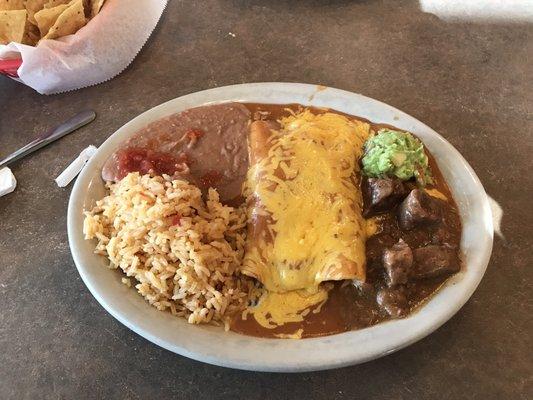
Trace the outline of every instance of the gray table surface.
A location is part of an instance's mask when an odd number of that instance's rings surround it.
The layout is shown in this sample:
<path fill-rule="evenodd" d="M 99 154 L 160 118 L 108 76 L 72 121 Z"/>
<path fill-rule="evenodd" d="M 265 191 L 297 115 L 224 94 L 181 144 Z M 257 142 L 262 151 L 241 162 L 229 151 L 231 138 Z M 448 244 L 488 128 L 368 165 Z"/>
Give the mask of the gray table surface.
<path fill-rule="evenodd" d="M 37 133 L 90 106 L 98 113 L 97 121 L 12 166 L 19 183 L 16 191 L 0 200 L 0 399 L 143 399 L 147 398 L 212 399 L 379 399 L 520 399 L 533 398 L 532 327 L 532 174 L 533 135 L 532 104 L 532 25 L 506 22 L 447 22 L 420 11 L 417 1 L 228 1 L 171 1 L 157 29 L 132 65 L 118 77 L 101 85 L 61 95 L 43 96 L 8 78 L 0 77 L 0 157 L 26 143 Z M 192 361 L 155 346 L 118 323 L 95 301 L 76 272 L 67 243 L 66 212 L 70 189 L 59 189 L 52 180 L 86 145 L 98 145 L 123 124 L 140 113 L 167 100 L 202 89 L 231 84 L 260 81 L 287 81 L 317 83 L 362 93 L 402 109 L 437 130 L 459 150 L 472 165 L 487 190 L 503 207 L 503 239 L 496 239 L 489 268 L 477 291 L 459 313 L 432 335 L 399 352 L 365 364 L 337 370 L 300 374 L 253 373 L 221 368 Z"/>

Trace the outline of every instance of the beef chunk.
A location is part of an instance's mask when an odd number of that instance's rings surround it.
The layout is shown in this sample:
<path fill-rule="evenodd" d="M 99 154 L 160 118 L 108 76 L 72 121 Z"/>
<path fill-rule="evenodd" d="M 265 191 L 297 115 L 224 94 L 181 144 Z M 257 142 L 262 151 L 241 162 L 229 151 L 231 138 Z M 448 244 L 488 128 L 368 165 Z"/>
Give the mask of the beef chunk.
<path fill-rule="evenodd" d="M 384 251 L 382 261 L 387 274 L 387 282 L 388 286 L 394 286 L 407 283 L 410 272 L 413 262 L 413 254 L 411 248 L 401 238 L 396 244 Z"/>
<path fill-rule="evenodd" d="M 460 271 L 460 265 L 456 250 L 454 247 L 447 245 L 429 245 L 413 250 L 414 260 L 414 265 L 412 277 L 416 279 L 430 278 L 446 274 L 450 274 Z"/>
<path fill-rule="evenodd" d="M 400 227 L 404 230 L 410 230 L 419 225 L 431 223 L 434 223 L 440 220 L 440 206 L 437 200 L 430 196 L 422 189 L 413 189 L 398 208 L 398 219 Z"/>
<path fill-rule="evenodd" d="M 452 233 L 446 228 L 441 226 L 437 228 L 435 232 L 433 232 L 431 236 L 431 240 L 433 244 L 442 244 L 449 243 L 452 239 Z"/>
<path fill-rule="evenodd" d="M 384 178 L 368 178 L 366 188 L 363 216 L 367 217 L 388 211 L 393 208 L 404 199 L 407 194 L 407 191 L 402 181 L 398 179 Z"/>
<path fill-rule="evenodd" d="M 381 308 L 385 310 L 392 318 L 399 318 L 407 315 L 409 310 L 408 303 L 406 296 L 402 288 L 392 289 L 394 288 L 384 288 L 379 291 L 377 295 L 377 302 Z"/>
<path fill-rule="evenodd" d="M 371 284 L 367 282 L 363 282 L 358 280 L 354 280 L 353 283 L 354 287 L 358 290 L 361 295 L 369 297 L 375 295 L 375 287 Z"/>

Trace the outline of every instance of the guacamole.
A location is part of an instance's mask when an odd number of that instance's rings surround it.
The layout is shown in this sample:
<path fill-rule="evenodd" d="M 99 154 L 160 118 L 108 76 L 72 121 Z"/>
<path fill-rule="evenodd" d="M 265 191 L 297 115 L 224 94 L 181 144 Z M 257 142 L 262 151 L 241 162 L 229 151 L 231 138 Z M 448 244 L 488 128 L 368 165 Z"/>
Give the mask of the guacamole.
<path fill-rule="evenodd" d="M 365 144 L 365 153 L 362 159 L 363 172 L 366 176 L 373 177 L 396 177 L 402 180 L 408 180 L 414 177 L 420 185 L 432 183 L 428 162 L 428 158 L 424 151 L 424 147 L 422 142 L 409 133 L 390 129 L 381 129 L 367 140 Z"/>

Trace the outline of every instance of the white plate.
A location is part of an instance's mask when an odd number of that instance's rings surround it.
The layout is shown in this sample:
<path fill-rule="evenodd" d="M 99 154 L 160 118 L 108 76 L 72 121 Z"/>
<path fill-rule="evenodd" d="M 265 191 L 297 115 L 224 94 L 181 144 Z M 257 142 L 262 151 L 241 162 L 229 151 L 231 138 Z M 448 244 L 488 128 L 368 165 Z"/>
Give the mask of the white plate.
<path fill-rule="evenodd" d="M 491 254 L 493 235 L 492 220 L 486 194 L 479 180 L 472 169 L 455 148 L 430 128 L 412 117 L 388 105 L 361 95 L 335 89 L 295 83 L 256 83 L 223 87 L 194 93 L 172 100 L 143 113 L 115 132 L 99 149 L 78 178 L 71 194 L 68 211 L 68 232 L 71 251 L 81 277 L 93 295 L 108 312 L 133 331 L 156 344 L 178 354 L 208 363 L 246 370 L 295 372 L 335 368 L 364 362 L 394 352 L 430 334 L 455 314 L 471 296 L 484 274 Z M 231 101 L 283 104 L 292 103 L 327 107 L 377 122 L 390 124 L 415 133 L 434 155 L 458 205 L 463 225 L 461 247 L 466 266 L 456 275 L 420 310 L 404 319 L 386 322 L 369 328 L 325 337 L 300 340 L 261 339 L 224 331 L 215 327 L 190 325 L 168 313 L 157 311 L 146 303 L 141 296 L 121 283 L 119 274 L 106 268 L 105 258 L 93 254 L 94 243 L 83 239 L 82 228 L 83 210 L 91 207 L 96 200 L 104 196 L 104 186 L 100 177 L 101 169 L 105 161 L 118 145 L 148 123 L 168 115 L 196 106 Z"/>

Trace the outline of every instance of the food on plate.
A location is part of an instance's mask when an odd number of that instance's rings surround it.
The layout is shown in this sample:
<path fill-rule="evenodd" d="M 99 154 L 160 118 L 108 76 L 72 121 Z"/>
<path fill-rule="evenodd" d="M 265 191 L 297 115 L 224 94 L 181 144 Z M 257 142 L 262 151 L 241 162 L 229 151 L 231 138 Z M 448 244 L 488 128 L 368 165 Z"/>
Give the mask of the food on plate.
<path fill-rule="evenodd" d="M 408 132 L 399 131 L 385 128 L 381 129 L 366 142 L 365 147 L 365 154 L 362 159 L 363 171 L 367 176 L 376 178 L 391 177 L 396 177 L 402 180 L 408 180 L 414 177 L 422 185 L 431 182 L 431 175 L 428 165 L 428 159 L 421 141 Z"/>
<path fill-rule="evenodd" d="M 241 189 L 248 169 L 248 154 L 247 143 L 248 127 L 251 116 L 250 111 L 241 104 L 231 103 L 196 108 L 172 115 L 152 123 L 142 129 L 125 143 L 111 156 L 102 169 L 102 176 L 105 181 L 118 181 L 132 171 L 143 173 L 153 171 L 158 174 L 173 175 L 198 186 L 205 194 L 210 187 L 216 188 L 223 202 L 242 203 Z"/>
<path fill-rule="evenodd" d="M 423 304 L 447 279 L 461 269 L 460 250 L 461 224 L 454 200 L 431 154 L 413 134 L 331 110 L 291 105 L 227 103 L 190 109 L 153 122 L 124 142 L 106 162 L 101 172 L 110 192 L 85 214 L 84 232 L 86 239 L 97 239 L 96 252 L 107 257 L 111 267 L 122 271 L 124 284 L 131 285 L 154 306 L 185 318 L 191 323 L 213 323 L 243 334 L 279 338 L 300 338 L 328 335 L 371 326 L 388 319 L 405 317 Z"/>
<path fill-rule="evenodd" d="M 369 132 L 369 124 L 349 119 L 334 113 L 313 114 L 310 110 L 281 119 L 278 127 L 263 121 L 256 121 L 251 124 L 249 143 L 251 163 L 246 186 L 249 219 L 246 251 L 242 269 L 243 273 L 255 278 L 264 285 L 268 299 L 272 306 L 263 310 L 268 325 L 278 325 L 285 320 L 284 315 L 278 315 L 272 311 L 280 308 L 279 303 L 291 305 L 295 302 L 286 300 L 283 294 L 300 289 L 300 309 L 327 299 L 327 291 L 322 290 L 324 295 L 314 296 L 322 289 L 318 286 L 323 282 L 350 279 L 365 280 L 365 230 L 361 207 L 361 194 L 357 187 L 358 160 L 362 153 L 363 144 Z M 289 308 L 285 311 L 291 315 L 298 311 Z"/>
<path fill-rule="evenodd" d="M 112 268 L 120 268 L 126 275 L 124 282 L 129 284 L 134 280 L 138 291 L 151 304 L 160 310 L 169 310 L 173 314 L 186 317 L 190 323 L 211 322 L 223 323 L 222 316 L 245 306 L 254 283 L 235 274 L 241 264 L 244 248 L 243 230 L 246 223 L 244 212 L 222 204 L 216 191 L 210 188 L 204 200 L 198 188 L 182 180 L 174 180 L 169 177 L 143 175 L 134 171 L 118 182 L 109 184 L 109 195 L 97 202 L 96 206 L 84 220 L 84 231 L 87 238 L 97 238 L 96 252 L 108 255 Z"/>
<path fill-rule="evenodd" d="M 256 121 L 250 127 L 250 157 L 253 161 L 250 166 L 246 187 L 249 212 L 249 226 L 243 272 L 259 280 L 268 290 L 280 292 L 301 289 L 315 290 L 321 282 L 348 279 L 364 280 L 365 272 L 364 243 L 366 239 L 361 207 L 361 193 L 357 188 L 358 159 L 362 153 L 362 146 L 369 132 L 369 125 L 334 113 L 315 114 L 307 111 L 281 119 L 279 128 L 270 129 L 265 121 Z"/>
<path fill-rule="evenodd" d="M 99 13 L 105 0 L 0 0 L 0 44 L 6 44 L 14 42 L 30 45 L 37 45 L 40 40 L 49 39 L 55 39 L 75 33 Z"/>

